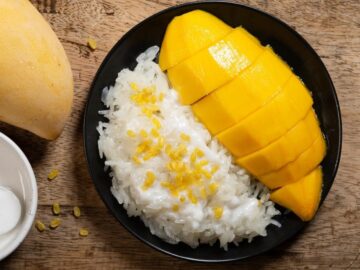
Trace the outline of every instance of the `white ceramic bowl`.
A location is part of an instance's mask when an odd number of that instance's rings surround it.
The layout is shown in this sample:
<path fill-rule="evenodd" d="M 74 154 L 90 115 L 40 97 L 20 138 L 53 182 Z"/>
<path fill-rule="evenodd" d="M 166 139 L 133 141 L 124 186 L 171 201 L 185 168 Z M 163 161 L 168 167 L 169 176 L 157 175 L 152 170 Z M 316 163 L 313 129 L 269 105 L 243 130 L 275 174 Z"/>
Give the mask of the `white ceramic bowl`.
<path fill-rule="evenodd" d="M 22 212 L 20 220 L 16 227 L 8 233 L 0 236 L 0 261 L 6 257 L 17 248 L 27 235 L 31 227 L 35 217 L 37 206 L 37 201 L 38 197 L 36 180 L 31 166 L 27 158 L 18 146 L 9 138 L 0 132 L 0 185 L 11 190 L 19 199 L 22 207 Z"/>

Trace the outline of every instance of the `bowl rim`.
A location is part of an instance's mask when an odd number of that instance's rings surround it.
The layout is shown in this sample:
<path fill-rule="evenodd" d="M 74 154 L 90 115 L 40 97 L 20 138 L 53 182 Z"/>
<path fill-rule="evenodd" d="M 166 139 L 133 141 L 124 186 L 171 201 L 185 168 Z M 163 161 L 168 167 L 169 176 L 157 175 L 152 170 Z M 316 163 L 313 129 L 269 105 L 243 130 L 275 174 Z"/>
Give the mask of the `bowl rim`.
<path fill-rule="evenodd" d="M 38 198 L 38 192 L 36 178 L 34 172 L 30 163 L 24 153 L 16 143 L 7 136 L 4 133 L 0 132 L 0 140 L 4 141 L 8 145 L 13 149 L 25 166 L 26 171 L 28 174 L 32 191 L 32 195 L 31 204 L 29 208 L 26 212 L 24 216 L 24 221 L 17 235 L 10 245 L 6 246 L 4 250 L 0 251 L 0 261 L 4 259 L 10 255 L 21 244 L 28 234 L 31 228 L 36 215 Z"/>
<path fill-rule="evenodd" d="M 280 24 L 296 36 L 317 59 L 325 71 L 326 78 L 330 83 L 332 96 L 333 96 L 335 103 L 337 118 L 339 119 L 338 130 L 339 128 L 338 146 L 336 150 L 337 154 L 332 175 L 331 176 L 332 181 L 328 190 L 322 192 L 321 199 L 319 206 L 320 207 L 327 196 L 335 180 L 340 163 L 342 147 L 342 123 L 340 105 L 333 82 L 325 65 L 321 58 L 303 36 L 300 34 L 293 28 L 282 20 L 271 14 L 258 8 L 244 4 L 235 2 L 231 0 L 198 0 L 171 6 L 155 13 L 145 18 L 132 27 L 126 32 L 121 37 L 113 46 L 109 51 L 103 60 L 96 73 L 89 89 L 93 89 L 96 82 L 102 70 L 109 60 L 114 52 L 132 33 L 136 31 L 149 21 L 170 11 L 186 6 L 192 6 L 196 8 L 197 5 L 210 4 L 223 4 L 233 6 L 239 6 L 243 8 L 248 9 L 266 16 Z M 84 113 L 83 128 L 83 138 L 85 157 L 87 162 L 87 166 L 92 180 L 97 191 L 100 197 L 113 217 L 129 232 L 142 242 L 154 249 L 168 255 L 189 261 L 204 263 L 215 263 L 232 262 L 241 260 L 260 255 L 275 248 L 291 239 L 307 226 L 311 222 L 303 222 L 303 225 L 286 238 L 286 240 L 279 242 L 270 249 L 260 250 L 251 255 L 244 256 L 225 259 L 199 259 L 180 255 L 164 249 L 149 241 L 145 240 L 129 227 L 118 220 L 112 212 L 112 210 L 99 191 L 99 189 L 94 180 L 93 174 L 88 156 L 88 145 L 85 137 L 87 126 L 86 116 L 89 109 L 89 102 L 91 94 L 91 91 L 89 91 Z"/>

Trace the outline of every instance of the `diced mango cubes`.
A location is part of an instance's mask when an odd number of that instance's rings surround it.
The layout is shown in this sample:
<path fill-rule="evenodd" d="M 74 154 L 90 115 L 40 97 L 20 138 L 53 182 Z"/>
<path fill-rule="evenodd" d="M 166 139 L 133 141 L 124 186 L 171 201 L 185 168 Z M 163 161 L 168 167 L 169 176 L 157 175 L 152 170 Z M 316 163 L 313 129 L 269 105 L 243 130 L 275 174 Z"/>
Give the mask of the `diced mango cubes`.
<path fill-rule="evenodd" d="M 165 70 L 176 65 L 197 52 L 211 45 L 222 38 L 230 32 L 232 28 L 214 16 L 206 12 L 199 10 L 195 10 L 176 17 L 171 21 L 167 28 L 163 41 L 159 58 L 159 64 L 162 70 Z"/>
<path fill-rule="evenodd" d="M 243 28 L 236 28 L 222 39 L 205 49 L 193 55 L 184 61 L 173 67 L 168 70 L 168 76 L 172 85 L 179 93 L 182 104 L 192 104 L 201 98 L 232 79 L 253 62 L 259 56 L 263 49 L 258 40 L 256 39 Z"/>
<path fill-rule="evenodd" d="M 271 193 L 270 199 L 278 204 L 291 210 L 304 221 L 308 221 L 312 219 L 315 214 L 319 204 L 321 196 L 322 184 L 322 171 L 320 166 L 310 173 L 295 183 L 289 184 Z"/>

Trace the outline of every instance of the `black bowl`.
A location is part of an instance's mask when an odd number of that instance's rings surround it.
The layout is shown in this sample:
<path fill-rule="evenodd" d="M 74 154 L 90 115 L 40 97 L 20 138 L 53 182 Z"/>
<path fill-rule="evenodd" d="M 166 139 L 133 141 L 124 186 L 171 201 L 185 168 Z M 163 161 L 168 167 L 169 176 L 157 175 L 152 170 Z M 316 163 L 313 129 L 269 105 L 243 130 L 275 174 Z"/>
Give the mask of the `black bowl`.
<path fill-rule="evenodd" d="M 195 9 L 207 11 L 218 17 L 233 27 L 241 25 L 261 40 L 262 44 L 270 44 L 276 52 L 293 68 L 295 73 L 300 76 L 312 92 L 316 111 L 318 115 L 328 144 L 327 155 L 322 163 L 324 176 L 324 183 L 322 195 L 322 202 L 327 195 L 334 180 L 340 160 L 342 135 L 340 111 L 338 101 L 333 84 L 325 67 L 320 58 L 307 42 L 295 31 L 277 18 L 258 10 L 239 4 L 224 2 L 210 1 L 206 2 L 195 2 L 169 8 L 154 15 L 141 22 L 122 37 L 109 53 L 98 70 L 90 91 L 85 114 L 84 127 L 84 135 L 86 154 L 91 175 L 98 192 L 109 209 L 121 224 L 137 237 L 149 245 L 165 253 L 182 258 L 195 261 L 212 262 L 221 262 L 241 259 L 259 254 L 269 250 L 289 239 L 301 230 L 306 224 L 293 214 L 286 211 L 276 219 L 282 224 L 281 229 L 270 224 L 267 237 L 256 237 L 251 243 L 243 242 L 238 246 L 230 244 L 227 252 L 218 246 L 201 245 L 195 249 L 181 243 L 176 245 L 168 244 L 152 234 L 139 218 L 129 218 L 123 208 L 112 195 L 110 191 L 111 182 L 109 176 L 104 170 L 104 161 L 99 158 L 97 142 L 99 136 L 96 130 L 99 121 L 104 120 L 97 112 L 105 108 L 100 100 L 102 89 L 107 86 L 113 85 L 119 71 L 124 68 L 134 68 L 136 56 L 149 47 L 155 45 L 160 46 L 167 26 L 173 17 Z"/>

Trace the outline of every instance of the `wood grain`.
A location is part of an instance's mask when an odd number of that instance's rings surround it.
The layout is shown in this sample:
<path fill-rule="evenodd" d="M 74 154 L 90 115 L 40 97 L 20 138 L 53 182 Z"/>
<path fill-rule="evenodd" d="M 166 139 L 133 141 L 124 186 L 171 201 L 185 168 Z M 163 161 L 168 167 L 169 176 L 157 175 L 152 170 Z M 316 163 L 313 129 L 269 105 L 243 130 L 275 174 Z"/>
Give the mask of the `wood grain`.
<path fill-rule="evenodd" d="M 37 218 L 49 222 L 51 215 L 50 205 L 54 202 L 59 202 L 63 207 L 62 224 L 57 230 L 40 233 L 33 228 L 24 242 L 15 253 L 0 263 L 0 269 L 184 269 L 323 269 L 360 269 L 360 190 L 359 186 L 360 164 L 360 4 L 358 0 L 315 0 L 300 1 L 250 0 L 241 2 L 264 10 L 282 19 L 304 36 L 320 55 L 327 66 L 337 90 L 340 101 L 343 119 L 344 135 L 341 165 L 334 186 L 314 221 L 306 228 L 304 232 L 293 240 L 264 255 L 241 262 L 223 265 L 209 265 L 192 263 L 173 258 L 155 251 L 136 239 L 117 223 L 101 202 L 93 186 L 86 168 L 82 140 L 82 120 L 89 87 L 96 71 L 106 54 L 118 39 L 135 24 L 152 14 L 165 8 L 186 1 L 161 0 L 141 1 L 117 0 L 32 0 L 32 2 L 50 23 L 63 44 L 72 64 L 75 83 L 75 99 L 71 117 L 61 137 L 52 142 L 45 141 L 29 133 L 0 123 L 0 130 L 16 141 L 29 158 L 36 174 L 39 190 L 39 206 Z M 92 37 L 98 41 L 98 49 L 92 52 L 85 46 L 87 37 Z M 46 176 L 53 167 L 59 169 L 61 175 L 52 182 L 46 181 Z M 79 205 L 84 213 L 80 219 L 74 219 L 71 215 L 71 210 L 74 205 Z M 89 228 L 90 234 L 87 238 L 79 238 L 78 229 L 83 226 Z"/>

